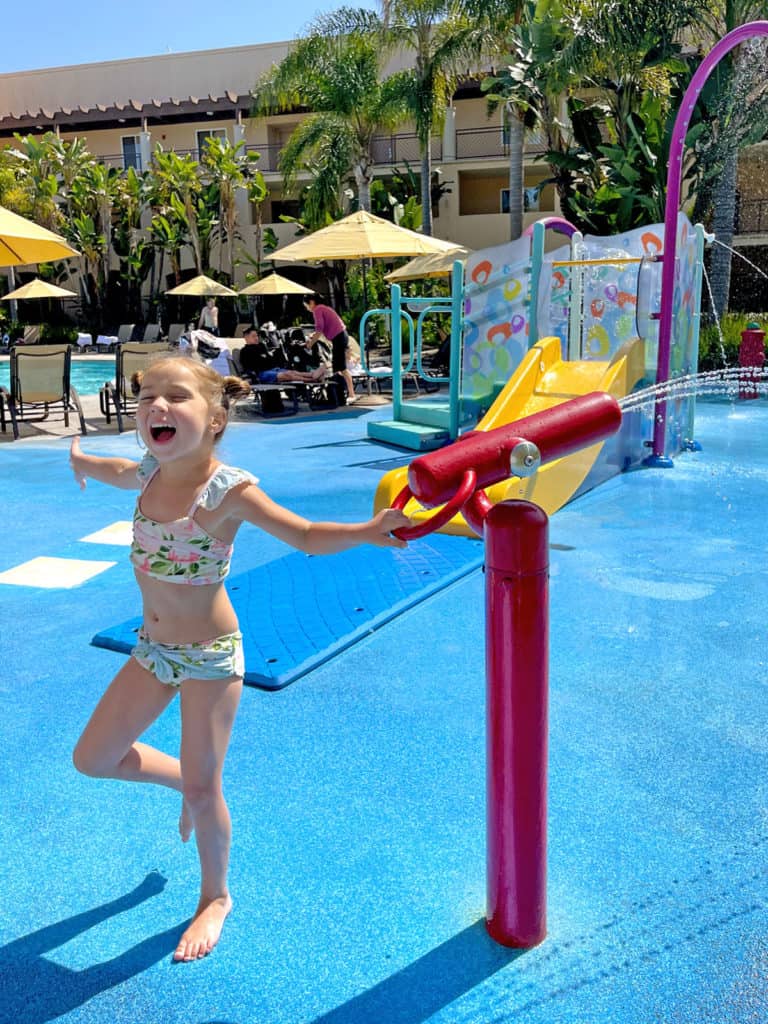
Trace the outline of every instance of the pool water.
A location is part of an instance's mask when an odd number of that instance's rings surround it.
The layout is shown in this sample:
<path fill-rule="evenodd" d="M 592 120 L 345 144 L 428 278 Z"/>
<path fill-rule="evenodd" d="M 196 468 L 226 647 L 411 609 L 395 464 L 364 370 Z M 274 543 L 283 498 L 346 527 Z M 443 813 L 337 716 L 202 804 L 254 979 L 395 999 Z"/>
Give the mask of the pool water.
<path fill-rule="evenodd" d="M 79 395 L 96 395 L 105 382 L 114 379 L 114 360 L 72 359 L 71 382 Z M 8 361 L 3 361 L 0 365 L 0 386 L 10 387 L 10 365 Z"/>

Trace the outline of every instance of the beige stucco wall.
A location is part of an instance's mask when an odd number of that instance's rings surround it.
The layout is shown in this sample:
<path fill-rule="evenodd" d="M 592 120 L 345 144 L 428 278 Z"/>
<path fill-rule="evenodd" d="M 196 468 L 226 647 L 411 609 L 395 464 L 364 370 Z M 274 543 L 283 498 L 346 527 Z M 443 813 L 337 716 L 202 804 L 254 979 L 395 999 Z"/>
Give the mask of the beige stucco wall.
<path fill-rule="evenodd" d="M 487 102 L 485 98 L 473 98 L 456 101 L 454 105 L 456 113 L 456 119 L 455 126 L 457 130 L 499 126 L 500 131 L 501 121 L 501 113 L 497 111 L 489 117 L 487 113 Z"/>

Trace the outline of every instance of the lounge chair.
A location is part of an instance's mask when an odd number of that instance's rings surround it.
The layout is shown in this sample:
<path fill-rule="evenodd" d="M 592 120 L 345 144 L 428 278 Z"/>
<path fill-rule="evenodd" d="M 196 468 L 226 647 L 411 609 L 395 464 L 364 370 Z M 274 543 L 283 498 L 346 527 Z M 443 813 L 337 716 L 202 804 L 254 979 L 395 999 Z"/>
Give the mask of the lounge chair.
<path fill-rule="evenodd" d="M 240 360 L 240 354 L 243 344 L 234 343 L 229 345 L 226 354 L 226 359 L 230 374 L 243 378 L 244 374 Z"/>
<path fill-rule="evenodd" d="M 244 334 L 245 330 L 253 326 L 251 322 L 239 322 L 236 327 L 233 336 L 235 338 L 242 338 Z"/>
<path fill-rule="evenodd" d="M 137 403 L 131 388 L 131 379 L 134 373 L 144 369 L 151 359 L 158 354 L 169 350 L 167 342 L 131 342 L 119 345 L 116 351 L 115 374 L 114 382 L 106 382 L 99 391 L 100 409 L 107 423 L 111 423 L 111 414 L 110 401 L 114 407 L 119 433 L 124 431 L 123 417 L 135 415 Z"/>
<path fill-rule="evenodd" d="M 300 384 L 261 384 L 253 382 L 251 388 L 252 403 L 240 405 L 242 409 L 251 411 L 266 418 L 295 415 L 298 411 L 298 402 L 304 386 Z M 233 340 L 226 354 L 226 360 L 230 374 L 248 380 L 243 370 L 240 360 L 242 345 Z"/>
<path fill-rule="evenodd" d="M 182 323 L 175 323 L 170 325 L 167 337 L 167 342 L 169 346 L 174 346 L 178 344 L 179 339 L 186 329 L 186 324 Z"/>
<path fill-rule="evenodd" d="M 91 333 L 78 331 L 76 342 L 80 352 L 85 352 L 94 350 L 95 346 L 93 335 Z"/>
<path fill-rule="evenodd" d="M 149 323 L 145 325 L 142 339 L 140 340 L 144 343 L 151 343 L 160 341 L 162 334 L 162 328 L 160 323 Z"/>
<path fill-rule="evenodd" d="M 135 328 L 135 324 L 122 324 L 119 328 L 117 336 L 103 334 L 99 334 L 96 340 L 96 345 L 99 352 L 112 351 L 117 345 L 130 342 Z"/>
<path fill-rule="evenodd" d="M 34 345 L 39 344 L 41 332 L 41 325 L 26 325 L 24 328 L 23 336 L 15 343 L 19 345 Z"/>
<path fill-rule="evenodd" d="M 19 436 L 19 422 L 40 422 L 46 420 L 51 412 L 58 408 L 62 410 L 65 426 L 69 427 L 69 411 L 76 411 L 79 417 L 81 433 L 86 434 L 87 430 L 78 393 L 71 385 L 71 351 L 69 345 L 36 345 L 30 348 L 12 347 L 10 354 L 10 390 L 0 386 L 0 428 L 6 433 L 6 408 L 9 414 L 15 441 Z"/>

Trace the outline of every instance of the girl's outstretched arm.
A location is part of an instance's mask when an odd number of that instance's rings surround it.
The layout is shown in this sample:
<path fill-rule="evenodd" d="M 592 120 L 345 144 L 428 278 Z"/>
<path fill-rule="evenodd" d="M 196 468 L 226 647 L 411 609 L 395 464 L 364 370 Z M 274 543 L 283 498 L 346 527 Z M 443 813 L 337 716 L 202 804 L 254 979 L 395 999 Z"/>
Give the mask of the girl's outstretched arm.
<path fill-rule="evenodd" d="M 339 552 L 366 542 L 377 546 L 406 547 L 406 542 L 392 535 L 392 531 L 411 525 L 411 521 L 403 512 L 392 509 L 384 509 L 368 521 L 349 523 L 327 522 L 312 522 L 275 503 L 257 486 L 251 485 L 229 493 L 227 497 L 227 511 L 232 517 L 249 522 L 263 529 L 294 547 L 309 554 L 327 554 Z"/>
<path fill-rule="evenodd" d="M 79 435 L 74 435 L 71 443 L 70 456 L 70 462 L 75 478 L 82 490 L 85 488 L 88 477 L 122 489 L 133 490 L 138 490 L 140 486 L 136 471 L 139 463 L 126 459 L 104 457 L 84 454 L 80 448 Z"/>

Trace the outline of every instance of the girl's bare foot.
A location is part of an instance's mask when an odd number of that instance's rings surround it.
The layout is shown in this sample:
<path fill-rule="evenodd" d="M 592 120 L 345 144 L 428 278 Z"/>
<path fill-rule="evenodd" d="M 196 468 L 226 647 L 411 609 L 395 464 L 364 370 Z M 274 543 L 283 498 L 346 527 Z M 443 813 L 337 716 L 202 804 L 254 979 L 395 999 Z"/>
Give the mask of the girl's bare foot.
<path fill-rule="evenodd" d="M 173 960 L 188 962 L 202 958 L 209 954 L 218 942 L 225 920 L 232 908 L 232 898 L 228 895 L 199 904 L 192 922 L 181 938 L 173 956 Z"/>
<path fill-rule="evenodd" d="M 181 838 L 184 843 L 188 842 L 192 834 L 193 828 L 193 822 L 185 801 L 183 800 L 181 814 L 179 820 L 179 831 Z"/>

